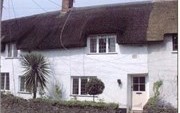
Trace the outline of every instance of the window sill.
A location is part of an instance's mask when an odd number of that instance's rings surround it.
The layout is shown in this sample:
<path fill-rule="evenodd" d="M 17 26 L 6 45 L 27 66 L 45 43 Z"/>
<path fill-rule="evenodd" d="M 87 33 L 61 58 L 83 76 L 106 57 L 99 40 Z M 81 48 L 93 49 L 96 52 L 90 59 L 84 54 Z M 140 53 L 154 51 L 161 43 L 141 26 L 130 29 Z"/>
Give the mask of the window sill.
<path fill-rule="evenodd" d="M 33 93 L 23 91 L 19 91 L 18 93 L 23 94 L 31 94 Z"/>
<path fill-rule="evenodd" d="M 170 53 L 176 54 L 179 52 L 177 51 L 173 51 Z"/>
<path fill-rule="evenodd" d="M 72 94 L 69 96 L 74 97 L 92 97 L 94 96 L 92 95 L 78 95 Z M 99 96 L 95 96 L 93 97 L 98 97 Z"/>
<path fill-rule="evenodd" d="M 10 90 L 3 90 L 1 89 L 2 94 L 11 94 Z"/>
<path fill-rule="evenodd" d="M 10 92 L 10 90 L 2 89 L 1 88 L 1 92 Z"/>
<path fill-rule="evenodd" d="M 21 59 L 18 57 L 7 57 L 4 59 Z"/>
<path fill-rule="evenodd" d="M 86 55 L 108 55 L 119 54 L 116 52 L 112 53 L 89 53 Z"/>

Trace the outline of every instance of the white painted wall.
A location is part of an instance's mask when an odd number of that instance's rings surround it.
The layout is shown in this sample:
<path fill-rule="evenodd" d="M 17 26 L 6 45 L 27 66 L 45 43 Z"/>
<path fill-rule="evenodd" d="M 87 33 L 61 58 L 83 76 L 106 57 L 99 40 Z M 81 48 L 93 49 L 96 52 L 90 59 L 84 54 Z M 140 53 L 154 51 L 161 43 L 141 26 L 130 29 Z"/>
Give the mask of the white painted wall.
<path fill-rule="evenodd" d="M 105 89 L 103 93 L 95 100 L 102 99 L 107 102 L 114 102 L 119 103 L 120 107 L 127 107 L 130 100 L 128 100 L 129 93 L 128 88 L 129 90 L 128 74 L 144 73 L 148 73 L 148 78 L 149 84 L 147 84 L 150 96 L 154 95 L 152 89 L 154 82 L 161 79 L 163 80 L 163 85 L 161 91 L 161 96 L 168 102 L 172 103 L 173 106 L 177 106 L 177 59 L 177 53 L 172 51 L 172 40 L 170 37 L 166 37 L 164 42 L 149 44 L 148 46 L 144 45 L 139 46 L 137 45 L 120 45 L 116 44 L 117 54 L 97 54 L 95 55 L 89 54 L 88 49 L 90 47 L 77 48 L 65 50 L 61 49 L 62 50 L 35 51 L 47 57 L 51 65 L 52 73 L 48 80 L 49 81 L 48 89 L 49 93 L 53 86 L 56 82 L 62 86 L 63 90 L 63 98 L 68 100 L 75 98 L 71 94 L 71 85 L 70 81 L 72 76 L 96 76 L 100 79 L 105 83 Z M 23 74 L 19 59 L 7 59 L 4 52 L 1 55 L 1 72 L 10 72 L 10 90 L 14 95 L 19 96 L 26 98 L 32 98 L 32 94 L 25 94 L 19 93 L 19 76 Z M 82 100 L 92 100 L 92 97 L 77 97 L 77 99 Z M 117 78 L 122 80 L 122 85 L 120 88 L 117 82 Z"/>
<path fill-rule="evenodd" d="M 170 102 L 173 106 L 177 107 L 177 52 L 173 52 L 172 45 L 172 37 L 169 36 L 164 38 L 164 42 L 151 44 L 148 45 L 148 65 L 149 75 L 150 89 L 150 93 L 151 97 L 153 95 L 153 91 L 152 89 L 153 87 L 153 83 L 159 80 L 163 80 L 163 84 L 160 92 L 161 94 L 161 96 L 165 101 Z"/>
<path fill-rule="evenodd" d="M 103 93 L 95 100 L 102 99 L 107 102 L 112 102 L 119 103 L 120 107 L 127 107 L 127 100 L 128 74 L 144 73 L 148 73 L 147 58 L 147 46 L 127 45 L 120 45 L 116 44 L 116 48 L 117 52 L 116 54 L 101 54 L 93 55 L 88 53 L 88 47 L 64 50 L 63 49 L 59 50 L 39 51 L 35 51 L 40 53 L 48 58 L 51 65 L 52 71 L 53 72 L 49 80 L 49 85 L 48 91 L 52 88 L 49 86 L 53 83 L 57 82 L 61 84 L 63 88 L 64 95 L 64 99 L 72 99 L 71 92 L 71 85 L 70 81 L 72 76 L 96 76 L 100 79 L 105 83 L 105 89 Z M 11 80 L 11 90 L 13 94 L 27 98 L 32 97 L 31 95 L 18 93 L 19 87 L 18 76 L 22 74 L 22 70 L 18 59 L 6 59 L 4 53 L 2 53 L 2 72 L 6 71 L 10 72 Z M 92 100 L 92 97 L 77 97 L 77 99 L 82 100 Z M 117 82 L 117 78 L 122 80 L 122 85 L 120 88 Z M 13 73 L 12 66 L 12 61 L 15 69 Z M 14 78 L 14 82 L 12 78 Z"/>

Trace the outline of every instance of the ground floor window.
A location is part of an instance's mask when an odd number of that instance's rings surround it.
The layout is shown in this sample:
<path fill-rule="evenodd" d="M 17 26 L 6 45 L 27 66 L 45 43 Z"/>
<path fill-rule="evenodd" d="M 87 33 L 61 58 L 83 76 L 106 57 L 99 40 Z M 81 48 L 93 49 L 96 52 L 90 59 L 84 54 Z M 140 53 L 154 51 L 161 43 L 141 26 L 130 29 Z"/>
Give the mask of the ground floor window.
<path fill-rule="evenodd" d="M 87 95 L 86 91 L 85 90 L 85 86 L 89 79 L 93 77 L 79 77 L 73 76 L 75 77 L 71 77 L 72 84 L 71 82 L 72 86 L 72 94 L 79 95 Z"/>
<path fill-rule="evenodd" d="M 10 88 L 10 82 L 9 77 L 9 73 L 1 73 L 1 90 L 9 90 Z"/>
<path fill-rule="evenodd" d="M 19 82 L 20 80 L 19 84 L 20 83 L 19 87 L 20 85 L 19 91 L 22 92 L 28 92 L 26 89 L 25 76 L 19 76 Z"/>

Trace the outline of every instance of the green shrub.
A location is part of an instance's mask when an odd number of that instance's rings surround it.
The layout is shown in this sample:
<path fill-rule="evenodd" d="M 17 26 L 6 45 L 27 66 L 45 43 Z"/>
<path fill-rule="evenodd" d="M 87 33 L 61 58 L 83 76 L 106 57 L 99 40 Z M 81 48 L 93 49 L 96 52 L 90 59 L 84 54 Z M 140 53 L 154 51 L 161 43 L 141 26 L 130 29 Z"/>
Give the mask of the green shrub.
<path fill-rule="evenodd" d="M 56 100 L 58 101 L 47 99 L 38 98 L 36 99 L 31 99 L 30 102 L 35 103 L 47 103 L 52 105 L 53 106 L 58 106 L 73 107 L 77 107 L 81 108 L 90 107 L 96 108 L 107 109 L 116 109 L 120 106 L 118 104 L 114 103 L 107 103 L 101 102 L 85 101 L 72 100 L 68 101 L 60 101 Z"/>
<path fill-rule="evenodd" d="M 93 102 L 94 100 L 94 95 L 97 95 L 102 93 L 105 87 L 103 82 L 101 80 L 97 78 L 91 78 L 86 84 L 85 88 L 86 92 L 90 95 L 93 95 Z"/>
<path fill-rule="evenodd" d="M 14 96 L 11 94 L 5 94 L 1 93 L 1 98 L 3 107 L 6 104 L 11 105 L 16 104 L 21 105 L 26 107 L 24 108 L 27 108 L 34 105 L 37 106 L 48 106 L 50 107 L 55 106 L 60 108 L 61 106 L 68 107 L 69 107 L 88 108 L 86 107 L 94 108 L 107 110 L 111 109 L 114 110 L 118 108 L 119 106 L 118 104 L 114 103 L 97 102 L 89 101 L 76 101 L 72 100 L 68 101 L 63 101 L 48 99 L 44 99 L 40 98 L 32 99 L 27 100 L 19 97 Z"/>
<path fill-rule="evenodd" d="M 38 99 L 31 99 L 30 102 L 33 103 L 41 103 L 46 104 L 44 103 L 49 104 L 51 104 L 53 106 L 58 106 L 73 107 L 77 107 L 81 108 L 90 107 L 94 108 L 107 109 L 116 109 L 120 106 L 118 104 L 114 103 L 107 103 L 101 102 L 85 101 L 79 101 L 75 100 L 74 102 L 74 100 L 66 101 L 58 101 L 46 99 L 36 98 Z"/>
<path fill-rule="evenodd" d="M 60 105 L 61 105 L 69 107 L 82 107 L 80 108 L 84 107 L 82 108 L 87 107 L 99 108 L 106 109 L 117 109 L 118 108 L 118 104 L 112 103 L 97 102 L 89 101 L 61 101 L 57 103 Z"/>
<path fill-rule="evenodd" d="M 151 97 L 146 104 L 143 109 L 143 113 L 177 113 L 177 109 L 172 106 L 171 104 L 161 100 L 162 99 Z"/>
<path fill-rule="evenodd" d="M 161 99 L 160 99 L 159 95 L 160 97 L 160 91 L 159 91 L 161 86 L 163 85 L 163 81 L 161 80 L 158 81 L 153 84 L 153 86 L 154 96 L 150 98 L 146 104 L 143 108 L 143 113 L 177 113 L 177 109 L 172 106 L 171 104 L 166 102 Z"/>
<path fill-rule="evenodd" d="M 48 96 L 47 94 L 46 97 L 44 95 L 44 98 L 47 98 L 49 99 L 61 101 L 62 100 L 62 96 L 63 92 L 61 91 L 63 91 L 62 87 L 58 84 L 55 84 L 53 88 L 52 86 L 50 93 L 51 92 Z"/>

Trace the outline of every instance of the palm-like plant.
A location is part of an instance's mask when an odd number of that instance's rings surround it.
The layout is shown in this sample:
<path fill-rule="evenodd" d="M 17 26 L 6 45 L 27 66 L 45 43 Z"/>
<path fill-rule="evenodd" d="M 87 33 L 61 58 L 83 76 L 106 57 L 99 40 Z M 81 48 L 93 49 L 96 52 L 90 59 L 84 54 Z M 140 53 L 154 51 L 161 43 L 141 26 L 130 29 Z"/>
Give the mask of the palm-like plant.
<path fill-rule="evenodd" d="M 47 77 L 49 74 L 50 70 L 49 65 L 47 61 L 44 56 L 43 56 L 39 54 L 29 54 L 21 56 L 21 63 L 24 69 L 24 74 L 23 74 L 25 77 L 26 88 L 28 91 L 32 91 L 33 93 L 33 97 L 35 100 L 37 92 L 37 88 L 39 87 L 44 90 L 45 86 L 46 88 Z"/>

